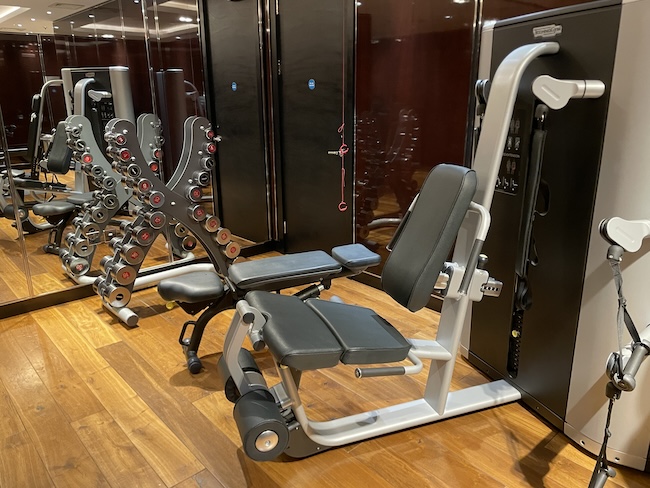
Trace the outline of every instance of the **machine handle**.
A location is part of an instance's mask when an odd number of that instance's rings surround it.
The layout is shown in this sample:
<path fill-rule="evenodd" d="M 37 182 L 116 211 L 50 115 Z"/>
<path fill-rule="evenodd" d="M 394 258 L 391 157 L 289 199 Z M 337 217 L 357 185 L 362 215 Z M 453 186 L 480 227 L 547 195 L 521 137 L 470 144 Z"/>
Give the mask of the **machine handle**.
<path fill-rule="evenodd" d="M 599 80 L 560 80 L 547 75 L 542 75 L 535 79 L 532 86 L 532 90 L 536 97 L 551 108 L 557 110 L 565 107 L 571 98 L 598 98 L 603 95 L 605 88 L 605 84 Z"/>

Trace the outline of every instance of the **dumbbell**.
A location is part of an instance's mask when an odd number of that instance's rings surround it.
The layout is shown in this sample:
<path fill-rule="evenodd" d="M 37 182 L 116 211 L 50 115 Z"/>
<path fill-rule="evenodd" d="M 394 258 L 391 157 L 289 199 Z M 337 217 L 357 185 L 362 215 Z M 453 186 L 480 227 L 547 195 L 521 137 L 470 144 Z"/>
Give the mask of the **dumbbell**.
<path fill-rule="evenodd" d="M 151 191 L 150 193 L 143 195 L 139 195 L 140 200 L 146 204 L 153 208 L 159 208 L 163 205 L 165 201 L 165 197 L 163 193 L 159 191 Z"/>
<path fill-rule="evenodd" d="M 141 178 L 137 180 L 133 180 L 129 182 L 133 188 L 135 190 L 142 194 L 146 194 L 150 192 L 153 188 L 153 184 L 149 179 L 145 178 Z"/>
<path fill-rule="evenodd" d="M 130 232 L 138 243 L 142 246 L 146 247 L 150 246 L 153 242 L 155 238 L 156 234 L 150 227 L 144 226 L 136 226 L 129 230 Z"/>
<path fill-rule="evenodd" d="M 82 257 L 86 257 L 92 254 L 94 250 L 95 246 L 88 241 L 88 239 L 76 236 L 72 233 L 68 233 L 65 240 L 67 244 L 71 247 L 76 255 Z"/>
<path fill-rule="evenodd" d="M 65 130 L 67 134 L 74 138 L 78 138 L 81 134 L 81 126 L 66 126 Z"/>
<path fill-rule="evenodd" d="M 142 171 L 139 165 L 138 165 L 134 163 L 130 163 L 126 168 L 126 176 L 133 178 L 137 178 L 141 176 Z"/>
<path fill-rule="evenodd" d="M 84 153 L 87 147 L 85 141 L 80 139 L 77 139 L 73 141 L 73 149 L 75 149 Z"/>
<path fill-rule="evenodd" d="M 111 194 L 107 194 L 102 197 L 102 203 L 107 209 L 111 210 L 117 208 L 119 204 L 119 200 L 116 195 Z"/>
<path fill-rule="evenodd" d="M 202 201 L 203 193 L 201 187 L 192 185 L 187 187 L 185 193 L 186 198 L 191 202 L 198 203 Z"/>
<path fill-rule="evenodd" d="M 200 164 L 202 168 L 206 170 L 210 170 L 214 168 L 215 164 L 215 162 L 213 158 L 208 156 L 200 159 Z"/>
<path fill-rule="evenodd" d="M 196 248 L 197 243 L 196 239 L 192 236 L 190 235 L 186 235 L 182 240 L 181 244 L 182 248 L 186 251 L 191 251 Z"/>
<path fill-rule="evenodd" d="M 215 143 L 211 141 L 212 142 L 207 142 L 203 144 L 203 152 L 210 155 L 214 154 L 216 151 L 217 147 Z"/>
<path fill-rule="evenodd" d="M 206 219 L 207 214 L 205 209 L 202 205 L 196 204 L 188 207 L 188 214 L 194 221 L 201 222 Z"/>
<path fill-rule="evenodd" d="M 137 276 L 136 270 L 131 265 L 119 261 L 115 262 L 112 256 L 104 256 L 100 261 L 100 266 L 104 267 L 106 274 L 111 276 L 119 285 L 128 285 L 134 282 Z"/>
<path fill-rule="evenodd" d="M 213 238 L 219 245 L 225 245 L 227 244 L 231 241 L 232 237 L 231 231 L 227 228 L 222 227 L 218 229 Z"/>
<path fill-rule="evenodd" d="M 66 269 L 70 272 L 76 276 L 80 276 L 84 274 L 88 271 L 90 266 L 88 261 L 83 257 L 79 257 L 74 255 L 70 253 L 66 250 L 62 250 L 60 255 L 63 264 Z"/>
<path fill-rule="evenodd" d="M 152 149 L 152 156 L 155 160 L 159 161 L 162 159 L 163 153 L 162 149 L 158 147 Z"/>
<path fill-rule="evenodd" d="M 152 161 L 148 163 L 149 169 L 157 175 L 155 176 L 159 176 L 159 174 L 160 166 L 158 161 Z"/>
<path fill-rule="evenodd" d="M 114 284 L 109 284 L 102 278 L 98 278 L 93 285 L 93 287 L 100 296 L 114 308 L 121 308 L 127 305 L 130 300 L 131 292 L 126 288 L 122 286 L 117 286 Z"/>
<path fill-rule="evenodd" d="M 195 183 L 200 186 L 204 187 L 209 185 L 211 177 L 209 172 L 207 171 L 195 171 L 193 174 L 192 178 Z"/>
<path fill-rule="evenodd" d="M 237 242 L 231 241 L 223 247 L 221 251 L 227 258 L 231 259 L 235 259 L 239 255 L 241 250 L 241 246 Z"/>
<path fill-rule="evenodd" d="M 131 265 L 138 265 L 144 260 L 145 254 L 144 250 L 141 247 L 129 242 L 124 242 L 122 238 L 116 237 L 110 241 L 110 245 L 120 256 L 126 262 Z"/>
<path fill-rule="evenodd" d="M 127 143 L 127 139 L 125 135 L 112 132 L 109 131 L 104 134 L 104 139 L 106 142 L 113 143 L 117 144 L 118 146 L 122 146 Z"/>
<path fill-rule="evenodd" d="M 103 176 L 102 172 L 102 176 L 94 178 L 95 183 L 100 187 L 108 191 L 112 191 L 116 188 L 117 184 L 117 180 L 111 176 Z"/>
<path fill-rule="evenodd" d="M 110 215 L 106 208 L 102 205 L 98 205 L 90 208 L 90 213 L 93 220 L 94 221 L 99 224 L 102 224 L 109 220 Z"/>
<path fill-rule="evenodd" d="M 221 227 L 221 223 L 218 217 L 209 214 L 202 224 L 204 228 L 207 232 L 212 233 L 217 232 Z"/>
<path fill-rule="evenodd" d="M 106 151 L 114 158 L 116 158 L 123 162 L 127 162 L 132 159 L 132 155 L 131 151 L 127 148 L 121 148 L 113 146 L 109 146 Z"/>
<path fill-rule="evenodd" d="M 101 232 L 99 225 L 97 223 L 89 221 L 84 221 L 84 219 L 80 217 L 76 217 L 72 222 L 75 227 L 79 228 L 81 234 L 85 237 L 90 241 L 93 242 L 98 239 Z"/>
<path fill-rule="evenodd" d="M 147 212 L 143 215 L 145 219 L 150 226 L 155 229 L 160 229 L 165 225 L 166 221 L 166 217 L 164 213 L 160 211 L 150 211 L 152 212 Z"/>
<path fill-rule="evenodd" d="M 84 173 L 93 178 L 101 178 L 104 174 L 104 170 L 101 166 L 94 164 L 83 164 L 81 169 L 85 172 Z"/>
<path fill-rule="evenodd" d="M 177 237 L 182 238 L 188 235 L 188 229 L 181 223 L 177 223 L 174 227 L 174 233 Z"/>

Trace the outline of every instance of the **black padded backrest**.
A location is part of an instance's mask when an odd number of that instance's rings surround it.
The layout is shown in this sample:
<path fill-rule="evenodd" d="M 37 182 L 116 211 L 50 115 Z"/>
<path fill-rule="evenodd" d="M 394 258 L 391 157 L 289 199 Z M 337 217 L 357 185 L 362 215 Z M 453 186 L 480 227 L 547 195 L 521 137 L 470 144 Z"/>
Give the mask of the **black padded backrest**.
<path fill-rule="evenodd" d="M 69 171 L 72 154 L 72 150 L 68 147 L 67 142 L 66 125 L 64 121 L 58 123 L 52 142 L 45 167 L 48 171 L 59 174 L 65 174 Z"/>
<path fill-rule="evenodd" d="M 440 164 L 432 169 L 422 186 L 417 201 L 392 250 L 382 272 L 382 285 L 384 290 L 400 304 L 414 312 L 422 308 L 427 304 L 435 283 L 454 242 L 460 227 L 476 190 L 477 180 L 475 172 L 465 167 L 448 164 Z"/>

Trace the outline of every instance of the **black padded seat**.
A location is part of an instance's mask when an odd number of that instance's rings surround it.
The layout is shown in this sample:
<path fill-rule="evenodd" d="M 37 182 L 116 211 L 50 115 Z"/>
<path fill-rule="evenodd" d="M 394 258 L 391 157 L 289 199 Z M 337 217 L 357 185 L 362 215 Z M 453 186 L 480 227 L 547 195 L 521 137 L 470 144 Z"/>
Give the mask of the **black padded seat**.
<path fill-rule="evenodd" d="M 246 294 L 246 301 L 251 305 L 261 311 L 267 320 L 263 329 L 264 340 L 269 349 L 281 364 L 300 370 L 310 370 L 333 367 L 338 364 L 343 349 L 330 330 L 314 311 L 298 298 L 293 296 L 274 294 L 258 291 L 252 291 Z"/>
<path fill-rule="evenodd" d="M 381 262 L 381 256 L 375 252 L 371 251 L 363 245 L 358 243 L 356 244 L 351 244 L 334 247 L 332 250 L 332 256 L 345 267 L 352 270 L 358 270 L 377 265 Z"/>
<path fill-rule="evenodd" d="M 79 206 L 92 201 L 96 198 L 94 192 L 84 192 L 86 193 L 72 194 L 65 199 L 69 202 Z"/>
<path fill-rule="evenodd" d="M 388 322 L 371 309 L 347 304 L 317 299 L 307 299 L 306 304 L 314 310 L 328 326 L 343 348 L 344 352 L 341 357 L 341 362 L 347 364 L 371 364 L 397 362 L 405 359 L 411 347 L 404 337 Z"/>
<path fill-rule="evenodd" d="M 76 209 L 76 205 L 68 201 L 60 200 L 53 200 L 53 201 L 36 204 L 32 208 L 33 213 L 40 216 L 47 217 L 62 215 L 67 214 L 72 212 Z"/>
<path fill-rule="evenodd" d="M 220 277 L 215 273 L 211 271 L 197 271 L 171 278 L 166 279 L 160 282 L 157 289 L 161 297 L 167 301 L 175 301 L 187 303 L 197 303 L 215 300 L 224 294 L 224 286 Z"/>
<path fill-rule="evenodd" d="M 311 251 L 280 256 L 232 264 L 228 272 L 229 279 L 239 288 L 245 290 L 281 284 L 280 288 L 286 288 L 287 282 L 291 284 L 308 280 L 321 279 L 341 271 L 341 264 L 323 251 Z"/>

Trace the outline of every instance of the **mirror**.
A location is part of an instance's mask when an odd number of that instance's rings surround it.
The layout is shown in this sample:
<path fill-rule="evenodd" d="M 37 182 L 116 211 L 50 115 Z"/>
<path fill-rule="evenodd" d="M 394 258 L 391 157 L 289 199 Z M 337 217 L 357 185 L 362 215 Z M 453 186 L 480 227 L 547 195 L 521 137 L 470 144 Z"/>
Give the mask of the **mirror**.
<path fill-rule="evenodd" d="M 106 86 L 125 79 L 131 93 L 128 98 L 134 117 L 142 113 L 153 113 L 167 122 L 167 146 L 175 145 L 162 160 L 170 176 L 176 166 L 174 154 L 182 144 L 183 115 L 205 115 L 202 57 L 198 32 L 198 10 L 195 0 L 165 1 L 113 0 L 71 15 L 68 10 L 52 8 L 55 20 L 43 28 L 43 34 L 0 34 L 1 65 L 3 69 L 22 76 L 6 76 L 1 102 L 6 114 L 8 148 L 14 168 L 25 172 L 17 182 L 18 191 L 29 207 L 45 202 L 63 208 L 65 199 L 93 188 L 79 166 L 61 174 L 46 170 L 34 161 L 47 159 L 49 148 L 55 147 L 53 133 L 58 123 L 66 118 L 77 82 L 93 75 L 97 85 L 88 85 L 88 92 L 99 99 L 86 101 L 90 122 L 99 128 L 113 110 L 118 117 L 124 101 L 112 95 Z M 62 262 L 52 242 L 56 235 L 50 232 L 59 223 L 61 215 L 37 215 L 30 207 L 28 223 L 19 239 L 13 220 L 1 218 L 0 232 L 7 227 L 14 235 L 14 242 L 2 235 L 0 254 L 17 263 L 22 257 L 25 248 L 33 281 L 26 280 L 25 286 L 14 286 L 20 294 L 0 295 L 0 302 L 68 288 L 77 283 L 61 270 Z M 143 266 L 168 264 L 171 254 L 163 237 L 153 245 Z M 94 253 L 91 270 L 99 271 L 99 259 L 114 252 L 105 242 L 121 231 L 116 225 L 107 229 L 106 238 Z M 114 79 L 114 73 L 96 68 L 122 65 L 128 68 L 127 75 Z M 30 121 L 41 114 L 41 127 L 29 139 Z M 60 236 L 63 247 L 68 247 L 64 236 L 74 230 L 70 220 Z M 96 141 L 103 151 L 103 129 L 93 130 Z M 126 205 L 116 218 L 115 223 L 130 219 Z M 61 81 L 63 68 L 71 68 L 67 85 Z M 8 29 L 21 30 L 19 16 Z M 3 194 L 10 195 L 8 178 L 3 184 Z M 40 94 L 39 105 L 32 105 L 32 96 Z M 79 67 L 93 70 L 74 70 Z M 180 141 L 176 136 L 180 127 Z M 189 18 L 190 22 L 178 19 Z"/>

